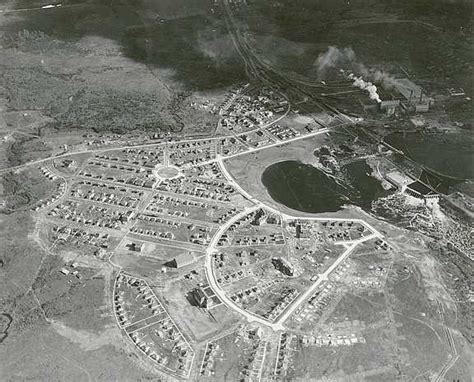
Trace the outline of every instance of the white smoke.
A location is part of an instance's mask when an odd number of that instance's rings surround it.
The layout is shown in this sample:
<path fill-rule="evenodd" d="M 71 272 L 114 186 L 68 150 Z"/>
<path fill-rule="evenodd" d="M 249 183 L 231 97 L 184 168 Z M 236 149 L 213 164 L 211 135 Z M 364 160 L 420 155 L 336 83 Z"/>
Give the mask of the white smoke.
<path fill-rule="evenodd" d="M 333 46 L 329 46 L 326 52 L 319 55 L 314 64 L 317 68 L 318 78 L 320 79 L 324 77 L 329 69 L 334 68 L 343 68 L 354 73 L 381 86 L 385 89 L 391 89 L 397 85 L 397 80 L 392 76 L 384 71 L 378 70 L 368 69 L 364 64 L 357 60 L 356 54 L 352 48 L 340 48 Z"/>
<path fill-rule="evenodd" d="M 353 86 L 355 86 L 359 88 L 368 92 L 369 94 L 370 99 L 374 100 L 378 103 L 382 102 L 377 92 L 377 88 L 373 83 L 365 81 L 362 77 L 357 77 L 353 74 L 351 72 L 348 76 L 349 79 L 353 80 Z"/>
<path fill-rule="evenodd" d="M 396 86 L 397 84 L 397 79 L 385 72 L 378 70 L 375 71 L 370 73 L 370 75 L 374 82 L 378 83 L 379 84 L 385 89 L 390 89 Z"/>
<path fill-rule="evenodd" d="M 363 63 L 358 62 L 354 64 L 353 72 L 357 73 L 364 78 L 369 79 L 374 82 L 381 86 L 385 89 L 389 90 L 397 86 L 398 82 L 396 78 L 389 74 L 385 72 L 380 70 L 368 69 Z"/>
<path fill-rule="evenodd" d="M 327 70 L 341 65 L 355 61 L 356 58 L 355 53 L 351 48 L 344 48 L 340 49 L 334 46 L 329 46 L 327 52 L 319 54 L 314 64 L 317 68 L 318 77 L 321 78 L 325 74 Z"/>

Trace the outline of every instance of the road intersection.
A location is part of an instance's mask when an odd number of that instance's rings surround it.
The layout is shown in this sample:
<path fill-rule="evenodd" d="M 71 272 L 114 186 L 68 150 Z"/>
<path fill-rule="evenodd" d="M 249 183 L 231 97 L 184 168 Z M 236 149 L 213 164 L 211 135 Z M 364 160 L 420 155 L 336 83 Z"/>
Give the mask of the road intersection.
<path fill-rule="evenodd" d="M 209 243 L 206 253 L 205 269 L 208 281 L 210 286 L 213 291 L 226 306 L 242 315 L 250 322 L 257 322 L 275 331 L 284 330 L 284 324 L 298 308 L 308 300 L 322 283 L 328 280 L 329 275 L 342 263 L 349 257 L 352 252 L 359 244 L 377 237 L 383 237 L 378 231 L 366 222 L 360 219 L 349 219 L 339 218 L 330 220 L 347 221 L 356 221 L 362 224 L 372 232 L 370 234 L 359 239 L 340 243 L 347 248 L 324 273 L 318 275 L 317 279 L 304 293 L 297 297 L 283 313 L 276 320 L 272 322 L 244 309 L 229 298 L 218 284 L 213 265 L 213 256 L 218 252 L 217 243 L 222 236 L 232 225 L 246 216 L 259 209 L 263 209 L 274 213 L 280 215 L 283 220 L 299 219 L 310 220 L 329 220 L 326 218 L 317 218 L 307 217 L 303 218 L 282 213 L 274 208 L 263 203 L 251 195 L 240 186 L 233 178 L 225 166 L 223 161 L 223 157 L 217 156 L 216 160 L 222 173 L 228 182 L 244 197 L 254 204 L 234 216 L 220 227 Z"/>
<path fill-rule="evenodd" d="M 202 166 L 214 163 L 218 166 L 227 183 L 233 187 L 235 191 L 249 201 L 252 205 L 244 209 L 220 226 L 207 247 L 205 257 L 205 270 L 210 287 L 219 299 L 228 307 L 245 317 L 248 321 L 255 322 L 270 328 L 275 331 L 285 329 L 284 324 L 300 306 L 308 300 L 322 283 L 327 281 L 331 273 L 343 262 L 347 259 L 358 244 L 376 237 L 383 237 L 378 231 L 362 219 L 336 218 L 330 218 L 335 221 L 358 222 L 372 233 L 357 240 L 337 243 L 347 248 L 324 273 L 319 274 L 315 282 L 303 293 L 296 297 L 282 313 L 273 322 L 243 308 L 230 299 L 218 284 L 213 264 L 213 257 L 218 251 L 217 244 L 224 233 L 236 222 L 248 215 L 260 209 L 265 210 L 280 216 L 282 221 L 297 220 L 306 220 L 321 221 L 328 220 L 328 218 L 290 215 L 279 210 L 259 200 L 241 187 L 225 166 L 225 160 L 288 144 L 329 132 L 329 128 L 325 127 L 308 133 L 299 135 L 285 140 L 274 138 L 274 142 L 258 147 L 249 146 L 243 151 L 227 155 L 222 155 L 216 152 L 213 158 L 196 164 L 193 166 Z M 112 147 L 87 149 L 58 154 L 45 158 L 38 159 L 24 164 L 5 169 L 0 169 L 0 173 L 8 171 L 20 170 L 27 167 L 47 162 L 51 160 L 60 159 L 75 155 L 97 153 L 126 149 L 147 148 L 164 146 L 164 166 L 169 166 L 169 144 L 194 143 L 200 141 L 208 141 L 216 143 L 223 138 L 239 136 L 250 132 L 245 133 L 221 135 L 209 138 L 193 139 L 188 139 L 176 141 L 140 144 L 136 145 L 120 145 Z M 255 130 L 262 130 L 276 123 L 287 116 L 290 106 L 284 114 Z M 130 226 L 123 236 L 122 241 L 130 234 Z M 140 203 L 141 209 L 145 208 L 147 203 Z M 343 125 L 354 122 L 349 120 L 342 123 Z M 148 200 L 153 195 L 149 193 Z"/>

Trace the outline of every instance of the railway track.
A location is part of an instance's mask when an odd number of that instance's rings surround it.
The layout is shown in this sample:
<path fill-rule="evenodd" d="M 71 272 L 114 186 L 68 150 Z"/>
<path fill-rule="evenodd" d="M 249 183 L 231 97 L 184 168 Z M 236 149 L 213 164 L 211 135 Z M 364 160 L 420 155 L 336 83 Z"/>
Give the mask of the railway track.
<path fill-rule="evenodd" d="M 335 107 L 328 103 L 325 97 L 316 95 L 314 90 L 328 92 L 328 86 L 315 83 L 307 84 L 302 81 L 290 77 L 279 69 L 262 60 L 254 51 L 239 29 L 237 20 L 235 18 L 228 0 L 222 0 L 224 15 L 229 33 L 236 49 L 245 63 L 247 74 L 254 79 L 259 81 L 266 85 L 283 93 L 289 98 L 301 100 L 308 105 L 313 107 L 318 112 L 325 112 L 338 119 L 347 122 L 347 118 Z M 304 86 L 311 86 L 311 91 L 304 88 Z"/>

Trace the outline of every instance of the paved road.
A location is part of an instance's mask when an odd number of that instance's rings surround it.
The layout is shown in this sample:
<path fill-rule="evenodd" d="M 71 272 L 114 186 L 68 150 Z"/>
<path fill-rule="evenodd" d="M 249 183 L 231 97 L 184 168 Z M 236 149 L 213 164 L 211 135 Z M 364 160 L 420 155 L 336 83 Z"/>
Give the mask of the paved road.
<path fill-rule="evenodd" d="M 282 141 L 278 141 L 274 143 L 267 145 L 259 147 L 253 148 L 248 149 L 250 150 L 240 152 L 226 156 L 221 157 L 227 159 L 253 153 L 253 152 L 257 152 L 264 149 L 268 149 L 274 147 L 280 146 L 296 141 L 309 138 L 315 136 L 325 133 L 329 132 L 331 130 L 328 128 L 325 128 L 318 130 L 311 133 L 294 137 L 287 140 Z M 274 121 L 273 123 L 278 122 Z"/>
<path fill-rule="evenodd" d="M 329 275 L 346 259 L 357 245 L 363 242 L 382 236 L 376 229 L 361 219 L 329 218 L 298 217 L 282 213 L 274 208 L 265 204 L 254 197 L 241 187 L 234 179 L 225 166 L 223 161 L 224 157 L 217 155 L 216 159 L 222 173 L 228 182 L 243 196 L 255 204 L 254 206 L 236 215 L 224 225 L 219 230 L 213 238 L 208 248 L 206 263 L 206 270 L 211 287 L 216 295 L 218 295 L 227 306 L 243 315 L 250 321 L 257 321 L 275 330 L 284 330 L 283 323 L 293 314 L 295 310 L 309 298 L 323 281 L 327 280 Z M 215 280 L 212 264 L 212 255 L 215 251 L 215 246 L 220 237 L 232 224 L 258 208 L 263 208 L 279 215 L 285 220 L 293 219 L 312 220 L 320 220 L 352 221 L 361 223 L 369 229 L 372 233 L 362 238 L 344 243 L 347 247 L 346 251 L 322 274 L 318 278 L 315 282 L 306 292 L 299 296 L 279 318 L 276 322 L 272 323 L 243 309 L 225 296 L 225 294 L 220 288 Z"/>
<path fill-rule="evenodd" d="M 217 251 L 217 244 L 219 239 L 230 226 L 244 217 L 260 208 L 257 204 L 255 206 L 246 208 L 246 209 L 235 215 L 223 225 L 220 228 L 213 237 L 206 252 L 205 268 L 210 287 L 223 303 L 231 309 L 239 313 L 251 322 L 256 322 L 270 327 L 275 330 L 279 330 L 275 325 L 259 316 L 252 313 L 244 309 L 231 300 L 219 286 L 216 279 L 213 264 L 213 256 Z"/>
<path fill-rule="evenodd" d="M 236 190 L 238 192 L 247 199 L 265 209 L 281 216 L 286 220 L 296 219 L 301 220 L 326 221 L 331 220 L 331 221 L 352 222 L 359 223 L 363 225 L 367 228 L 374 234 L 379 237 L 384 237 L 381 233 L 368 223 L 362 219 L 340 218 L 333 217 L 329 218 L 325 217 L 324 218 L 318 217 L 302 217 L 288 214 L 282 212 L 271 206 L 264 203 L 253 196 L 241 187 L 235 180 L 229 172 L 224 164 L 224 160 L 230 158 L 217 155 L 216 158 L 217 163 L 222 173 L 226 179 L 228 183 L 232 185 Z"/>
<path fill-rule="evenodd" d="M 255 321 L 272 328 L 274 330 L 280 330 L 284 329 L 283 323 L 293 314 L 295 310 L 309 298 L 316 289 L 340 263 L 346 259 L 358 244 L 374 237 L 382 235 L 364 221 L 360 219 L 331 218 L 331 220 L 346 221 L 357 221 L 363 224 L 371 230 L 372 234 L 358 240 L 345 244 L 350 246 L 347 249 L 326 272 L 322 274 L 314 284 L 304 293 L 298 297 L 274 324 L 253 313 L 247 311 L 229 299 L 217 283 L 212 262 L 213 255 L 217 250 L 216 246 L 219 239 L 232 224 L 248 214 L 260 208 L 263 208 L 277 214 L 281 215 L 283 219 L 328 220 L 327 218 L 320 218 L 300 217 L 282 213 L 274 208 L 263 203 L 251 195 L 240 186 L 234 179 L 226 168 L 223 161 L 230 158 L 273 147 L 275 147 L 299 140 L 325 133 L 330 129 L 322 129 L 310 134 L 293 138 L 286 141 L 276 142 L 270 145 L 227 156 L 216 155 L 216 158 L 208 162 L 217 162 L 226 180 L 242 195 L 254 204 L 252 207 L 247 208 L 239 213 L 222 225 L 213 237 L 206 251 L 206 257 L 205 268 L 211 288 L 218 297 L 230 308 L 240 313 L 250 321 Z M 13 170 L 59 158 L 66 157 L 72 155 L 96 152 L 102 152 L 130 148 L 150 147 L 168 144 L 165 142 L 140 145 L 125 146 L 101 149 L 95 149 L 87 150 L 71 153 L 67 153 L 55 156 L 41 159 L 8 169 L 0 169 L 0 172 Z M 142 203 L 138 205 L 143 207 Z M 129 232 L 124 235 L 125 238 Z"/>
<path fill-rule="evenodd" d="M 0 174 L 6 172 L 14 171 L 20 169 L 35 165 L 56 159 L 65 158 L 70 156 L 77 155 L 111 151 L 127 149 L 142 148 L 157 146 L 159 146 L 176 143 L 183 143 L 190 142 L 190 143 L 209 140 L 216 140 L 224 137 L 218 136 L 217 137 L 201 138 L 189 139 L 185 139 L 177 141 L 172 141 L 168 142 L 166 141 L 150 143 L 135 145 L 121 145 L 112 147 L 100 148 L 94 148 L 83 150 L 69 152 L 61 154 L 54 155 L 44 158 L 39 159 L 19 165 L 0 169 Z"/>
<path fill-rule="evenodd" d="M 343 262 L 344 262 L 358 244 L 371 239 L 377 236 L 376 234 L 372 234 L 365 237 L 352 242 L 350 246 L 341 255 L 326 271 L 318 276 L 318 278 L 308 290 L 297 298 L 290 306 L 278 319 L 275 323 L 278 326 L 283 330 L 283 323 L 293 314 L 296 309 L 300 306 L 309 298 L 310 298 L 315 291 L 320 285 L 322 283 L 328 280 L 329 275 Z"/>
<path fill-rule="evenodd" d="M 167 147 L 167 145 L 175 143 L 196 142 L 210 140 L 212 141 L 222 139 L 226 137 L 231 137 L 235 136 L 231 134 L 227 135 L 206 138 L 188 139 L 166 142 L 168 141 L 142 144 L 138 145 L 121 145 L 112 147 L 100 148 L 94 148 L 83 150 L 68 152 L 54 155 L 32 161 L 19 165 L 0 169 L 0 173 L 8 172 L 17 170 L 31 166 L 37 165 L 51 160 L 69 157 L 69 156 L 94 153 L 104 152 L 127 149 L 152 147 L 155 146 L 163 146 Z M 248 154 L 272 147 L 278 146 L 298 140 L 307 138 L 330 131 L 328 129 L 322 129 L 306 135 L 299 136 L 285 141 L 276 142 L 270 145 L 260 147 L 248 150 L 235 154 L 223 157 L 228 158 Z M 289 110 L 289 107 L 285 114 L 273 121 L 258 129 L 257 130 L 273 125 L 286 116 Z M 215 162 L 216 158 L 211 160 L 197 165 L 201 165 Z M 245 132 L 238 135 L 246 134 Z"/>
<path fill-rule="evenodd" d="M 329 218 L 330 220 L 359 222 L 368 228 L 372 233 L 366 237 L 343 244 L 348 247 L 341 256 L 322 274 L 318 278 L 315 283 L 292 303 L 277 320 L 273 323 L 251 312 L 247 311 L 232 301 L 218 285 L 214 271 L 213 262 L 213 254 L 217 252 L 217 245 L 218 241 L 231 225 L 257 209 L 262 208 L 282 216 L 283 220 L 295 219 L 314 220 L 328 220 L 328 218 L 299 217 L 283 213 L 276 209 L 263 203 L 251 195 L 236 182 L 224 165 L 224 160 L 283 145 L 296 141 L 327 133 L 331 129 L 325 128 L 313 132 L 283 141 L 278 141 L 268 145 L 225 156 L 218 155 L 205 163 L 217 163 L 227 181 L 243 196 L 254 204 L 234 216 L 220 227 L 212 239 L 206 251 L 205 268 L 210 287 L 225 305 L 244 316 L 250 321 L 258 322 L 275 330 L 284 330 L 283 324 L 294 312 L 299 307 L 311 296 L 321 283 L 327 280 L 329 275 L 347 258 L 356 246 L 360 243 L 382 235 L 362 219 Z M 213 141 L 225 137 L 218 136 L 213 138 L 191 139 L 173 142 L 161 142 L 136 145 L 127 145 L 102 148 L 97 148 L 65 153 L 37 160 L 20 165 L 4 169 L 0 169 L 0 173 L 12 171 L 46 162 L 55 159 L 68 157 L 72 155 L 88 154 L 96 152 L 103 152 L 133 148 L 141 148 L 159 146 L 165 146 L 165 158 L 167 157 L 168 145 L 174 143 L 193 142 L 207 140 Z M 279 121 L 289 113 L 289 106 L 285 114 L 265 126 L 266 127 Z M 147 203 L 140 203 L 136 210 L 144 210 Z M 123 236 L 123 240 L 130 233 L 129 229 Z M 197 164 L 201 167 L 204 163 Z"/>
<path fill-rule="evenodd" d="M 299 307 L 311 296 L 321 283 L 328 280 L 328 276 L 344 261 L 346 260 L 357 245 L 363 242 L 379 236 L 380 235 L 376 232 L 362 238 L 349 242 L 346 250 L 324 273 L 319 275 L 318 279 L 314 282 L 312 286 L 296 299 L 278 319 L 273 323 L 255 314 L 244 309 L 229 298 L 217 283 L 213 265 L 213 256 L 217 251 L 217 244 L 220 238 L 228 229 L 233 224 L 244 217 L 260 208 L 268 208 L 264 205 L 257 201 L 255 205 L 246 209 L 235 215 L 223 225 L 220 228 L 213 237 L 206 252 L 206 257 L 205 268 L 210 287 L 226 306 L 244 316 L 249 322 L 257 322 L 271 328 L 276 331 L 284 329 L 284 323 L 294 312 Z M 251 199 L 254 199 L 249 195 Z"/>

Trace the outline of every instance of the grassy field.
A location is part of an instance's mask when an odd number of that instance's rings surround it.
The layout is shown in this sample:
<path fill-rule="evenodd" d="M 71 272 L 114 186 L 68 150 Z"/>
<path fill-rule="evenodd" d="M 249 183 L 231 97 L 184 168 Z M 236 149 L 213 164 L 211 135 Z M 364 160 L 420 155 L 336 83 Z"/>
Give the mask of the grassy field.
<path fill-rule="evenodd" d="M 364 334 L 367 339 L 367 344 L 357 344 L 350 346 L 335 346 L 318 347 L 314 346 L 306 347 L 299 345 L 294 355 L 294 370 L 291 374 L 291 378 L 308 378 L 309 375 L 313 378 L 331 378 L 342 377 L 359 373 L 371 371 L 374 372 L 385 371 L 385 367 L 389 368 L 393 367 L 390 348 L 387 342 L 386 336 L 383 330 L 375 330 Z"/>

